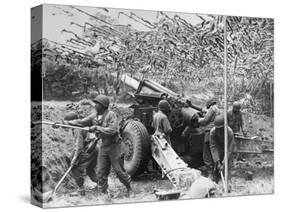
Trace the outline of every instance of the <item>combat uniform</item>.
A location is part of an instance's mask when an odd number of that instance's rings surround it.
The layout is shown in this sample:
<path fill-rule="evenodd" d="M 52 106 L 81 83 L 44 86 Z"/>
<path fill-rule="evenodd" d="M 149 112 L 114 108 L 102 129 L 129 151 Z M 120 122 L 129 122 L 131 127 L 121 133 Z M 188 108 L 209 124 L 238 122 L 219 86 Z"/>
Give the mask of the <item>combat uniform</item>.
<path fill-rule="evenodd" d="M 224 127 L 220 128 L 217 128 L 215 127 L 211 129 L 210 134 L 210 148 L 214 162 L 215 163 L 219 161 L 222 162 L 224 159 Z M 227 127 L 228 143 L 228 149 L 230 152 L 232 148 L 232 144 L 234 136 L 233 137 L 233 132 L 230 127 Z M 230 156 L 230 154 L 228 154 L 228 159 Z"/>
<path fill-rule="evenodd" d="M 214 163 L 213 165 L 213 161 L 210 149 L 210 144 L 209 146 L 210 140 L 210 131 L 214 126 L 214 121 L 216 116 L 222 114 L 221 110 L 215 105 L 212 105 L 207 112 L 207 113 L 204 118 L 199 119 L 200 126 L 204 126 L 205 128 L 205 134 L 203 150 L 203 159 L 204 163 L 209 170 L 212 170 Z"/>
<path fill-rule="evenodd" d="M 245 137 L 245 133 L 243 129 L 243 123 L 242 114 L 240 110 L 241 108 L 241 104 L 238 102 L 234 102 L 232 108 L 232 110 L 229 110 L 227 114 L 228 119 L 228 123 L 234 134 L 240 134 L 241 131 Z M 236 159 L 244 161 L 244 154 L 242 153 L 237 153 L 236 155 Z"/>
<path fill-rule="evenodd" d="M 228 119 L 228 124 L 234 133 L 239 133 L 241 129 L 242 131 L 243 129 L 243 122 L 242 115 L 240 111 L 234 112 L 232 111 L 234 110 L 230 110 L 227 115 Z"/>
<path fill-rule="evenodd" d="M 169 144 L 171 144 L 170 138 L 170 134 L 172 131 L 172 129 L 169 121 L 167 116 L 160 110 L 153 116 L 153 119 L 152 126 L 155 130 L 155 135 L 164 135 Z"/>
<path fill-rule="evenodd" d="M 225 154 L 224 147 L 224 127 L 218 128 L 215 127 L 211 129 L 210 134 L 210 148 L 212 155 L 212 157 L 214 161 L 215 167 L 213 171 L 213 177 L 214 181 L 218 183 L 218 182 L 220 178 L 220 174 L 219 172 L 223 169 L 220 167 L 223 167 L 222 163 L 224 160 L 224 152 Z M 233 137 L 234 139 L 233 133 L 230 127 L 227 127 L 228 143 L 228 159 L 230 158 L 231 154 L 232 147 L 233 141 Z M 219 163 L 219 168 L 218 166 Z"/>
<path fill-rule="evenodd" d="M 98 137 L 101 138 L 101 143 L 99 152 L 98 157 L 98 185 L 102 192 L 106 192 L 108 187 L 108 177 L 110 173 L 110 169 L 111 165 L 117 176 L 121 182 L 125 185 L 127 189 L 130 189 L 130 185 L 131 179 L 125 170 L 123 166 L 123 154 L 118 133 L 118 123 L 116 115 L 113 111 L 106 109 L 102 116 L 96 129 L 98 133 Z"/>
<path fill-rule="evenodd" d="M 72 174 L 76 182 L 79 187 L 83 187 L 84 181 L 85 176 L 88 175 L 92 181 L 97 183 L 98 182 L 96 173 L 95 169 L 97 162 L 98 152 L 98 148 L 96 145 L 92 147 L 90 151 L 85 151 L 88 145 L 95 139 L 97 138 L 92 135 L 92 134 L 85 131 L 78 130 L 74 130 L 76 143 L 75 153 L 74 154 L 74 158 L 77 158 L 72 169 Z M 69 121 L 65 121 L 64 123 L 66 124 L 83 127 L 88 127 L 92 126 L 96 124 L 96 120 L 95 119 L 96 115 L 95 114 L 91 114 L 85 118 Z"/>

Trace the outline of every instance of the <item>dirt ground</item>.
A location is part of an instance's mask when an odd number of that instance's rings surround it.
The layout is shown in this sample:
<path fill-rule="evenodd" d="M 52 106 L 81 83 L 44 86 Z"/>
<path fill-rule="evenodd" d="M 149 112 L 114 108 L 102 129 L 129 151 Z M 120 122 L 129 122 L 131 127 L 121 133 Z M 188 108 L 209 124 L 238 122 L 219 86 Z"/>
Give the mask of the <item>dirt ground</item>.
<path fill-rule="evenodd" d="M 159 174 L 149 173 L 144 174 L 132 182 L 132 187 L 135 193 L 129 198 L 125 196 L 125 187 L 116 178 L 111 172 L 109 182 L 109 195 L 104 195 L 98 192 L 96 188 L 96 184 L 92 182 L 87 177 L 86 182 L 86 196 L 79 196 L 75 191 L 77 187 L 71 176 L 68 176 L 60 188 L 58 192 L 50 202 L 44 205 L 44 207 L 58 207 L 83 205 L 104 204 L 134 202 L 157 201 L 154 190 L 168 190 L 172 189 L 172 184 L 166 179 L 162 179 Z M 41 155 L 37 154 L 42 147 L 42 166 L 43 192 L 52 190 L 68 167 L 69 161 L 74 151 L 74 144 L 73 131 L 69 129 L 53 129 L 51 126 L 43 125 L 42 135 L 39 127 L 35 127 L 31 132 L 32 142 L 32 166 L 38 166 Z M 226 195 L 229 196 L 263 194 L 269 194 L 274 192 L 274 172 L 273 153 L 266 154 L 243 154 L 244 161 L 239 161 L 233 158 L 230 172 L 229 187 L 230 193 Z M 67 102 L 48 101 L 43 103 L 43 120 L 61 121 L 67 111 L 78 110 L 81 117 L 91 112 L 91 106 L 83 106 L 77 107 L 77 104 L 71 104 Z M 263 116 L 251 114 L 244 112 L 245 127 L 248 135 L 257 135 L 263 140 L 269 142 L 273 142 L 273 129 L 271 123 L 270 118 Z M 118 111 L 119 116 L 129 116 L 132 112 L 127 109 L 127 105 L 120 104 L 112 109 Z M 38 120 L 38 106 L 34 105 L 34 111 L 32 117 L 32 121 Z M 219 190 L 215 196 L 224 196 L 227 194 L 222 194 L 222 186 L 220 182 Z M 32 174 L 32 179 L 36 180 L 36 178 L 41 177 L 37 171 Z"/>

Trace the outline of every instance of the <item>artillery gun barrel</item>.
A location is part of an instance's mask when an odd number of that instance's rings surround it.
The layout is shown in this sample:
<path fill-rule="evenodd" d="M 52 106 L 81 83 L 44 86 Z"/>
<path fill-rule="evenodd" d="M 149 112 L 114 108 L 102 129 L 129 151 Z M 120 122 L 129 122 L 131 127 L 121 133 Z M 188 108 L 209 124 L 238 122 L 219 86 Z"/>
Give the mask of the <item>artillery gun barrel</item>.
<path fill-rule="evenodd" d="M 138 92 L 142 91 L 142 93 L 149 94 L 158 93 L 162 93 L 166 94 L 170 97 L 177 99 L 181 96 L 180 95 L 169 89 L 163 86 L 156 82 L 151 80 L 147 80 L 140 82 L 134 79 L 125 74 L 124 74 L 120 76 L 120 80 L 128 86 Z M 198 111 L 202 111 L 202 108 L 198 107 L 200 106 L 193 105 L 189 99 L 190 98 L 186 98 L 185 101 L 190 105 L 188 106 Z M 112 74 L 112 76 L 116 77 L 116 74 Z M 140 89 L 140 83 L 142 87 Z"/>
<path fill-rule="evenodd" d="M 176 93 L 169 89 L 154 81 L 150 80 L 146 80 L 146 85 L 147 85 L 152 88 L 156 91 L 163 93 L 165 93 L 172 97 L 176 98 L 180 95 Z"/>
<path fill-rule="evenodd" d="M 145 80 L 145 84 L 143 85 L 147 88 L 144 90 L 149 91 L 151 91 L 148 93 L 155 92 L 165 93 L 172 97 L 178 97 L 179 95 L 171 90 L 163 86 L 156 82 L 149 80 Z M 140 82 L 125 74 L 123 74 L 122 76 L 121 74 L 120 80 L 128 86 L 134 89 L 135 90 L 137 90 L 139 86 Z M 113 76 L 116 76 L 116 74 L 113 74 Z"/>
<path fill-rule="evenodd" d="M 139 86 L 139 82 L 131 77 L 127 76 L 129 75 L 124 74 L 122 76 L 121 74 L 120 80 L 128 86 L 135 90 L 137 90 Z"/>

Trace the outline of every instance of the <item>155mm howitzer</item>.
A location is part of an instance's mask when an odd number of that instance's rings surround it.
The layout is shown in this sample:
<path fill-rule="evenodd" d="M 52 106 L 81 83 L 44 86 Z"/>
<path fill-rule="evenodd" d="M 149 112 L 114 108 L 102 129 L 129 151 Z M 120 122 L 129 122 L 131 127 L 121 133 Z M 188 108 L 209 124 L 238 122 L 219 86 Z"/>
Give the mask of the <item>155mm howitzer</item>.
<path fill-rule="evenodd" d="M 199 170 L 193 169 L 204 164 L 202 155 L 204 139 L 204 131 L 200 130 L 198 120 L 203 114 L 202 108 L 192 104 L 189 98 L 184 98 L 173 91 L 151 80 L 143 80 L 139 81 L 123 74 L 120 78 L 122 82 L 134 90 L 135 92 L 131 94 L 135 98 L 135 103 L 129 107 L 134 109 L 134 118 L 127 120 L 122 135 L 126 150 L 125 157 L 125 169 L 133 176 L 143 172 L 145 170 L 150 159 L 153 158 L 161 169 L 163 174 L 169 179 L 176 188 L 188 188 L 197 178 L 202 177 Z M 158 109 L 157 107 L 160 100 L 165 99 L 171 104 L 171 111 L 168 117 L 173 130 L 171 134 L 171 146 L 163 136 L 159 136 L 153 135 L 154 130 L 152 126 L 153 115 Z M 184 130 L 187 132 L 188 136 L 181 136 Z"/>
<path fill-rule="evenodd" d="M 205 132 L 199 125 L 199 117 L 204 115 L 203 109 L 193 104 L 189 98 L 185 98 L 158 83 L 151 80 L 143 80 L 139 81 L 126 75 L 121 75 L 120 80 L 135 91 L 132 95 L 136 103 L 129 107 L 134 108 L 134 120 L 129 120 L 123 132 L 123 137 L 127 148 L 125 166 L 126 170 L 133 176 L 143 171 L 146 167 L 148 162 L 152 157 L 160 167 L 164 175 L 168 177 L 175 187 L 188 187 L 198 176 L 193 168 L 197 168 L 204 165 L 203 160 L 203 148 L 205 136 Z M 153 135 L 154 131 L 152 127 L 153 115 L 157 108 L 158 102 L 165 98 L 170 104 L 172 108 L 168 118 L 173 130 L 170 136 L 171 141 L 171 145 L 167 142 L 165 138 Z M 235 144 L 233 150 L 235 152 L 252 152 L 259 153 L 263 152 L 259 141 L 250 137 L 240 136 L 235 136 Z M 180 183 L 184 182 L 185 186 Z"/>

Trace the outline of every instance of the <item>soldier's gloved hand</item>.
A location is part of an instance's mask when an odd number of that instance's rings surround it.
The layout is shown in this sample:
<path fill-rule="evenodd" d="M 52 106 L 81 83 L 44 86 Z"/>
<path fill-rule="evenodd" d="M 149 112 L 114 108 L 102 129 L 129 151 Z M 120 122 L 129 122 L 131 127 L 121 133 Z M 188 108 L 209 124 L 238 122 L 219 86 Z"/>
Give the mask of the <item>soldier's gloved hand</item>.
<path fill-rule="evenodd" d="M 77 157 L 74 157 L 71 162 L 70 165 L 70 166 L 74 166 L 77 165 Z"/>
<path fill-rule="evenodd" d="M 59 128 L 58 124 L 60 123 L 58 122 L 56 122 L 51 126 L 56 129 Z"/>
<path fill-rule="evenodd" d="M 98 126 L 96 125 L 89 127 L 89 132 L 96 132 L 98 130 Z"/>
<path fill-rule="evenodd" d="M 200 118 L 199 117 L 198 122 L 199 127 L 202 123 L 204 119 L 205 118 Z"/>
<path fill-rule="evenodd" d="M 186 127 L 181 134 L 182 137 L 186 137 L 187 131 L 189 127 Z"/>
<path fill-rule="evenodd" d="M 185 137 L 186 136 L 186 132 L 184 130 L 181 134 L 181 137 Z"/>

